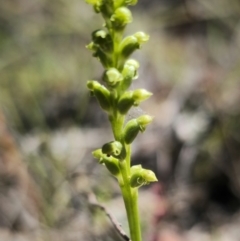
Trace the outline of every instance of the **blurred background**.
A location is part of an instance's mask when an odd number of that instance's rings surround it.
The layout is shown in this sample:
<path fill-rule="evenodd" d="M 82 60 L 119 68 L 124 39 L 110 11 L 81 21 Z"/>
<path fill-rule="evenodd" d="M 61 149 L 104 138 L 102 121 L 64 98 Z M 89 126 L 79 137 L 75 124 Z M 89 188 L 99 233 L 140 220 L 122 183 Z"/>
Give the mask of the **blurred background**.
<path fill-rule="evenodd" d="M 0 0 L 0 241 L 30 240 L 49 241 L 55 240 L 64 241 L 101 241 L 121 240 L 104 213 L 90 202 L 89 196 L 95 196 L 123 226 L 128 233 L 126 218 L 120 191 L 114 178 L 92 158 L 91 151 L 113 139 L 106 116 L 100 109 L 95 99 L 89 95 L 85 85 L 88 79 L 99 79 L 103 70 L 100 64 L 85 47 L 90 41 L 91 32 L 101 27 L 103 20 L 82 0 L 7 0 Z M 140 189 L 140 208 L 144 241 L 240 241 L 240 82 L 240 1 L 234 0 L 139 0 L 139 4 L 133 9 L 134 22 L 127 27 L 126 35 L 141 30 L 150 35 L 150 41 L 138 52 L 133 55 L 140 63 L 139 79 L 133 83 L 133 88 L 145 88 L 155 94 L 140 107 L 144 110 L 134 109 L 129 118 L 145 113 L 155 116 L 154 122 L 143 134 L 139 135 L 133 145 L 133 164 L 140 164 L 155 171 L 160 182 Z"/>

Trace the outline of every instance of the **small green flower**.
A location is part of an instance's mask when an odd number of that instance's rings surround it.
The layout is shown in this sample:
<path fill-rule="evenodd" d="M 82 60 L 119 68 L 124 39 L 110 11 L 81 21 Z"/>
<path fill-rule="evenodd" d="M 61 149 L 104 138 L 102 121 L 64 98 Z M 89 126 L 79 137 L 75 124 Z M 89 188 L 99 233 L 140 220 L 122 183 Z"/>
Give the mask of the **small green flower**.
<path fill-rule="evenodd" d="M 152 96 L 152 93 L 148 91 L 147 91 L 144 89 L 136 89 L 138 90 L 134 90 L 133 93 L 132 97 L 134 100 L 134 105 L 137 106 L 141 103 L 139 102 L 141 102 L 147 99 L 151 96 Z"/>
<path fill-rule="evenodd" d="M 126 61 L 123 68 L 122 74 L 124 79 L 127 79 L 132 80 L 137 78 L 138 76 L 137 71 L 139 67 L 139 63 L 135 60 L 134 59 L 130 59 Z"/>
<path fill-rule="evenodd" d="M 134 35 L 137 39 L 139 44 L 141 45 L 143 43 L 147 42 L 149 39 L 149 35 L 145 34 L 145 33 L 141 31 L 134 34 Z"/>
<path fill-rule="evenodd" d="M 146 185 L 152 182 L 154 182 L 158 181 L 156 177 L 156 176 L 153 171 L 146 169 L 142 168 L 142 166 L 141 165 L 131 166 L 131 173 L 130 184 L 132 188 L 138 188 L 142 186 L 142 185 Z"/>
<path fill-rule="evenodd" d="M 86 44 L 86 48 L 94 52 L 96 52 L 98 50 L 98 46 L 93 42 L 90 42 L 87 46 Z"/>
<path fill-rule="evenodd" d="M 123 93 L 119 100 L 117 105 L 118 109 L 119 110 L 121 114 L 126 114 L 132 106 L 138 106 L 140 103 L 141 102 L 149 98 L 152 94 L 144 89 L 136 89 L 138 90 L 131 91 L 127 91 Z"/>
<path fill-rule="evenodd" d="M 123 149 L 123 147 L 121 143 L 117 141 L 113 141 L 108 143 L 107 143 L 103 145 L 102 149 L 102 153 L 109 155 L 107 156 L 112 156 L 116 157 L 120 156 L 121 153 Z"/>
<path fill-rule="evenodd" d="M 106 70 L 104 74 L 103 79 L 107 84 L 110 87 L 114 87 L 118 85 L 123 79 L 123 77 L 121 73 L 115 68 L 111 68 L 107 70 Z"/>
<path fill-rule="evenodd" d="M 87 86 L 89 89 L 97 99 L 100 105 L 103 110 L 109 111 L 111 107 L 110 102 L 110 93 L 108 89 L 102 85 L 100 84 L 96 81 L 88 81 L 87 84 Z"/>
<path fill-rule="evenodd" d="M 136 72 L 139 67 L 139 62 L 133 59 L 130 59 L 126 61 L 124 67 L 127 67 L 125 68 L 130 67 L 132 67 Z"/>
<path fill-rule="evenodd" d="M 105 154 L 102 153 L 102 149 L 98 149 L 92 152 L 93 157 L 99 160 L 99 163 L 105 165 L 111 174 L 115 176 L 118 176 L 120 172 L 118 163 L 120 162 L 115 158 L 113 156 L 109 156 Z"/>
<path fill-rule="evenodd" d="M 120 98 L 118 102 L 117 107 L 120 113 L 122 114 L 126 114 L 133 105 L 134 104 L 134 100 L 132 96 L 133 96 L 133 91 L 128 91 L 124 93 L 123 94 Z"/>
<path fill-rule="evenodd" d="M 111 66 L 112 64 L 112 60 L 111 55 L 110 55 L 105 52 L 100 48 L 98 48 L 96 52 L 92 55 L 95 57 L 100 61 L 105 68 L 107 68 Z"/>
<path fill-rule="evenodd" d="M 146 126 L 152 122 L 153 118 L 152 116 L 148 115 L 143 115 L 137 118 L 137 119 L 140 129 L 141 133 L 142 132 L 146 129 Z"/>
<path fill-rule="evenodd" d="M 131 144 L 134 140 L 138 134 L 139 132 L 143 132 L 146 128 L 146 127 L 153 119 L 154 118 L 148 115 L 144 115 L 137 118 L 138 119 L 133 119 L 128 122 L 124 128 L 123 133 L 124 140 L 126 144 Z"/>
<path fill-rule="evenodd" d="M 103 160 L 103 156 L 102 149 L 96 149 L 96 150 L 92 152 L 93 157 L 99 160 L 99 161 L 101 164 Z"/>
<path fill-rule="evenodd" d="M 113 42 L 111 37 L 110 34 L 103 30 L 97 30 L 92 33 L 92 37 L 93 43 L 104 51 L 111 52 L 113 49 Z"/>
<path fill-rule="evenodd" d="M 126 144 L 131 144 L 134 140 L 138 134 L 140 130 L 139 123 L 138 125 L 137 119 L 133 119 L 129 121 L 126 125 L 124 129 L 124 140 Z"/>
<path fill-rule="evenodd" d="M 149 40 L 149 35 L 148 35 L 143 32 L 138 32 L 133 35 L 125 37 L 120 44 L 120 52 L 123 59 L 127 59 L 133 52 L 141 47 L 141 45 Z"/>
<path fill-rule="evenodd" d="M 133 36 L 128 36 L 124 38 L 120 44 L 120 50 L 121 56 L 125 59 L 126 59 L 136 50 L 140 48 L 140 43 L 139 45 L 138 40 L 135 36 L 131 35 Z"/>
<path fill-rule="evenodd" d="M 117 8 L 114 13 L 111 17 L 110 19 L 114 28 L 114 29 L 119 30 L 119 29 L 122 30 L 127 24 L 132 22 L 132 16 L 131 12 L 128 8 L 124 7 L 119 7 L 121 8 Z"/>
<path fill-rule="evenodd" d="M 128 89 L 130 86 L 133 80 L 137 79 L 138 77 L 138 73 L 137 71 L 139 67 L 139 63 L 136 60 L 132 59 L 128 59 L 124 64 L 122 72 L 123 80 L 121 85 L 121 89 L 124 91 Z"/>

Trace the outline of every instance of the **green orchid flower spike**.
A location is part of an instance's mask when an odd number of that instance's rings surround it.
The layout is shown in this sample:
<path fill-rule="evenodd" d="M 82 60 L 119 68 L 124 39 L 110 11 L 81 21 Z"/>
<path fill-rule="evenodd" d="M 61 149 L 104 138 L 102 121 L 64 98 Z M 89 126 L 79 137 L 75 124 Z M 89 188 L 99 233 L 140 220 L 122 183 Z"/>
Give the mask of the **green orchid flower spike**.
<path fill-rule="evenodd" d="M 137 0 L 86 0 L 86 2 L 92 6 L 95 12 L 101 14 L 104 20 L 104 27 L 93 32 L 91 41 L 86 47 L 93 52 L 93 56 L 97 58 L 103 66 L 102 84 L 95 80 L 88 80 L 87 86 L 93 96 L 95 96 L 100 106 L 107 114 L 111 124 L 114 140 L 107 143 L 97 150 L 93 151 L 93 156 L 98 159 L 99 163 L 105 166 L 108 170 L 118 181 L 122 194 L 125 205 L 128 220 L 131 239 L 133 241 L 141 241 L 141 231 L 138 207 L 138 189 L 142 186 L 157 181 L 155 174 L 150 170 L 144 169 L 141 165 L 131 166 L 131 145 L 139 133 L 144 132 L 146 128 L 152 121 L 154 117 L 147 115 L 142 115 L 135 119 L 132 119 L 126 122 L 125 117 L 132 107 L 137 106 L 150 97 L 153 94 L 144 89 L 129 90 L 133 80 L 138 78 L 139 63 L 130 57 L 133 52 L 141 48 L 141 46 L 149 40 L 149 36 L 141 31 L 137 32 L 132 35 L 124 37 L 124 31 L 127 25 L 132 22 L 132 14 L 128 7 L 137 4 Z"/>

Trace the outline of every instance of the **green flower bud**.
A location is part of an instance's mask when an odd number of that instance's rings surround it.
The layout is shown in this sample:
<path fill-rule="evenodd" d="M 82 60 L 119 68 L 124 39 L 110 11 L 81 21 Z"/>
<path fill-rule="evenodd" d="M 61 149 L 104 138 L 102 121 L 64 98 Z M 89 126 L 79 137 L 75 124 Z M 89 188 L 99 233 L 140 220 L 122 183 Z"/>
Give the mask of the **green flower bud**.
<path fill-rule="evenodd" d="M 132 91 L 128 91 L 124 93 L 119 100 L 117 105 L 118 109 L 121 114 L 126 114 L 128 111 L 133 105 L 134 104 L 133 93 Z"/>
<path fill-rule="evenodd" d="M 128 58 L 134 51 L 140 48 L 140 44 L 138 43 L 138 39 L 134 36 L 128 36 L 124 38 L 120 44 L 120 50 L 121 54 L 124 59 Z"/>
<path fill-rule="evenodd" d="M 104 18 L 105 19 L 109 19 L 111 16 L 114 10 L 114 4 L 115 0 L 102 0 L 103 3 L 101 7 L 101 12 Z"/>
<path fill-rule="evenodd" d="M 133 35 L 137 38 L 139 45 L 141 45 L 143 43 L 147 42 L 149 39 L 149 35 L 148 35 L 143 32 L 138 32 Z"/>
<path fill-rule="evenodd" d="M 111 105 L 109 99 L 110 101 L 110 93 L 108 89 L 104 86 L 100 84 L 96 81 L 92 80 L 93 81 L 89 80 L 87 83 L 87 86 L 96 97 L 99 103 L 103 110 L 109 111 L 108 110 L 110 109 Z"/>
<path fill-rule="evenodd" d="M 87 3 L 92 5 L 96 13 L 99 13 L 100 11 L 100 9 L 102 4 L 102 0 L 85 0 Z"/>
<path fill-rule="evenodd" d="M 147 115 L 143 115 L 139 117 L 138 116 L 137 121 L 139 125 L 141 133 L 142 132 L 146 129 L 146 126 L 152 122 L 153 118 L 152 116 Z"/>
<path fill-rule="evenodd" d="M 131 168 L 131 173 L 130 184 L 132 188 L 138 188 L 142 186 L 143 185 L 149 184 L 151 182 L 156 182 L 157 180 L 156 176 L 153 171 L 147 169 L 143 169 L 141 165 L 137 165 L 132 167 Z"/>
<path fill-rule="evenodd" d="M 86 44 L 86 48 L 92 51 L 96 52 L 98 50 L 98 46 L 93 42 L 90 42 L 87 46 Z"/>
<path fill-rule="evenodd" d="M 137 79 L 138 78 L 137 69 L 139 68 L 139 64 L 136 60 L 132 59 L 130 59 L 126 61 L 123 67 L 122 73 L 123 79 L 121 89 L 124 91 L 128 89 L 131 84 L 133 79 Z"/>
<path fill-rule="evenodd" d="M 140 130 L 139 123 L 138 124 L 137 119 L 133 119 L 129 121 L 124 128 L 123 134 L 124 140 L 126 144 L 131 144 L 134 140 L 138 134 Z"/>
<path fill-rule="evenodd" d="M 112 175 L 116 176 L 120 173 L 118 163 L 120 162 L 117 159 L 111 156 L 107 156 L 107 155 L 102 153 L 102 149 L 98 149 L 92 152 L 94 158 L 98 159 L 100 164 L 104 164 Z"/>
<path fill-rule="evenodd" d="M 142 173 L 142 177 L 146 180 L 147 183 L 154 182 L 158 181 L 158 180 L 154 172 L 150 170 L 146 169 L 143 169 Z"/>
<path fill-rule="evenodd" d="M 87 86 L 89 90 L 94 91 L 94 89 L 99 87 L 101 84 L 96 81 L 92 80 L 88 80 L 90 81 L 87 81 Z"/>
<path fill-rule="evenodd" d="M 142 133 L 146 128 L 146 127 L 153 119 L 154 118 L 148 115 L 144 115 L 137 118 L 138 119 L 133 119 L 128 122 L 125 126 L 123 131 L 123 135 L 125 143 L 127 144 L 131 144 L 138 134 L 140 130 Z"/>
<path fill-rule="evenodd" d="M 131 65 L 127 65 L 125 64 L 123 68 L 122 74 L 124 79 L 129 80 L 129 82 L 133 80 L 134 77 L 135 79 L 136 73 L 136 69 Z"/>
<path fill-rule="evenodd" d="M 133 92 L 133 96 L 132 96 L 134 100 L 134 104 L 135 106 L 139 105 L 139 103 L 149 98 L 152 94 L 152 93 L 147 91 L 144 89 L 138 89 Z"/>
<path fill-rule="evenodd" d="M 132 22 L 132 16 L 131 12 L 128 8 L 124 7 L 119 7 L 121 8 L 117 8 L 113 15 L 112 15 L 110 19 L 114 28 L 117 29 L 123 29 L 127 24 Z"/>
<path fill-rule="evenodd" d="M 132 66 L 136 71 L 139 67 L 139 62 L 133 59 L 130 59 L 126 61 L 125 65 L 128 66 Z"/>
<path fill-rule="evenodd" d="M 112 51 L 113 47 L 113 42 L 111 37 L 110 34 L 103 30 L 97 30 L 92 33 L 92 37 L 94 44 L 99 46 L 103 51 L 108 51 L 108 52 Z"/>
<path fill-rule="evenodd" d="M 105 68 L 107 68 L 112 65 L 112 60 L 111 55 L 109 55 L 102 50 L 102 49 L 98 47 L 97 51 L 92 55 L 97 58 L 102 64 Z"/>
<path fill-rule="evenodd" d="M 92 154 L 94 158 L 98 159 L 101 164 L 103 163 L 103 156 L 102 149 L 98 149 L 94 151 L 93 150 Z"/>
<path fill-rule="evenodd" d="M 124 79 L 136 79 L 138 77 L 137 72 L 138 67 L 139 69 L 139 64 L 136 60 L 130 59 L 126 61 L 123 68 L 122 74 Z"/>
<path fill-rule="evenodd" d="M 119 162 L 116 158 L 110 157 L 105 159 L 104 158 L 104 163 L 107 168 L 112 175 L 117 176 L 120 172 L 118 164 Z"/>
<path fill-rule="evenodd" d="M 100 87 L 94 90 L 94 93 L 100 105 L 103 110 L 108 111 L 110 110 L 111 105 L 109 99 L 110 101 L 110 92 L 105 87 L 101 85 Z"/>
<path fill-rule="evenodd" d="M 135 174 L 135 173 L 140 171 L 141 169 L 142 171 L 142 165 L 138 164 L 140 165 L 136 165 L 132 166 L 130 170 L 131 174 L 131 175 Z"/>
<path fill-rule="evenodd" d="M 99 43 L 99 41 L 102 41 L 100 40 L 105 39 L 108 34 L 106 31 L 102 30 L 97 30 L 92 33 L 92 38 L 94 42 Z"/>
<path fill-rule="evenodd" d="M 105 72 L 103 78 L 105 82 L 106 82 L 109 87 L 114 87 L 120 83 L 123 79 L 123 78 L 120 72 L 115 68 L 111 68 L 106 71 Z"/>
<path fill-rule="evenodd" d="M 102 153 L 107 154 L 109 156 L 117 157 L 120 156 L 121 153 L 123 149 L 123 147 L 121 143 L 117 141 L 114 141 L 107 143 L 104 145 L 103 145 L 102 149 Z"/>
<path fill-rule="evenodd" d="M 122 55 L 122 57 L 126 59 L 127 58 L 136 50 L 140 48 L 142 44 L 148 41 L 149 37 L 149 35 L 148 35 L 143 32 L 138 32 L 134 34 L 135 35 L 125 37 L 120 44 L 120 51 Z"/>
<path fill-rule="evenodd" d="M 139 105 L 139 103 L 145 100 L 151 96 L 153 94 L 143 89 L 138 89 L 134 91 L 128 91 L 123 94 L 120 98 L 117 105 L 118 109 L 121 114 L 126 114 L 133 105 Z"/>

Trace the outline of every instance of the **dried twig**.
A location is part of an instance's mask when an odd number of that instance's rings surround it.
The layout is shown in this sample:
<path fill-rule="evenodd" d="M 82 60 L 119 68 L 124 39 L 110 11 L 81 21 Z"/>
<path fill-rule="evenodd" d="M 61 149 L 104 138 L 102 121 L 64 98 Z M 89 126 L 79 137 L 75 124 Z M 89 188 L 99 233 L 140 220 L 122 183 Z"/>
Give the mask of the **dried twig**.
<path fill-rule="evenodd" d="M 94 194 L 93 193 L 89 193 L 88 198 L 88 200 L 90 204 L 99 208 L 106 214 L 113 225 L 117 232 L 123 239 L 127 241 L 131 241 L 131 240 L 122 228 L 121 225 L 122 224 L 119 224 L 117 220 L 109 213 L 105 207 L 98 202 Z"/>

